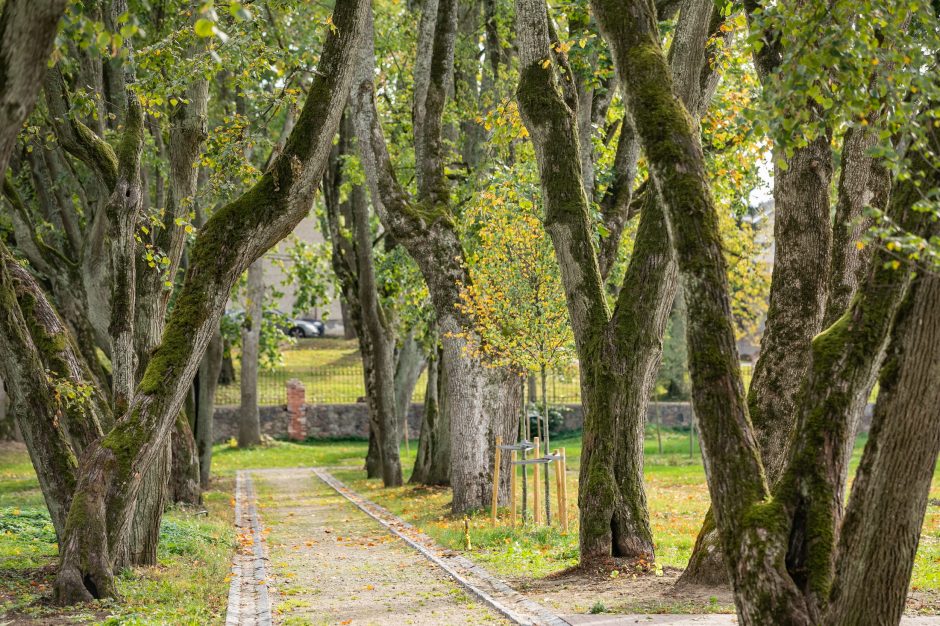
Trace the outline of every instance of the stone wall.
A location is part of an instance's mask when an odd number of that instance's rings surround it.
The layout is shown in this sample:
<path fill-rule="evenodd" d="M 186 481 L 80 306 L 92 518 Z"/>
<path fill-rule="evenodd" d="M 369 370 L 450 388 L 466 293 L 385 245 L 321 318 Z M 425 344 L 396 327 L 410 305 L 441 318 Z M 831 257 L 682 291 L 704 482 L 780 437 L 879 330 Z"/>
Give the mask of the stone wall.
<path fill-rule="evenodd" d="M 368 435 L 368 406 L 364 403 L 303 405 L 306 438 L 317 439 L 366 439 Z M 655 423 L 658 417 L 662 426 L 668 428 L 688 428 L 693 415 L 690 402 L 661 402 L 649 404 L 648 422 Z M 291 418 L 286 405 L 273 406 L 263 406 L 259 408 L 262 433 L 278 439 L 289 439 Z M 215 409 L 214 438 L 217 443 L 226 441 L 237 436 L 238 424 L 238 407 L 219 407 Z M 563 432 L 577 432 L 583 427 L 583 413 L 580 403 L 565 406 Z M 423 404 L 411 404 L 408 421 L 410 438 L 418 439 L 423 409 Z M 868 405 L 862 420 L 861 430 L 866 433 L 870 424 L 872 405 Z M 295 432 L 293 438 L 305 438 Z"/>
<path fill-rule="evenodd" d="M 368 435 L 368 406 L 364 403 L 347 404 L 304 405 L 304 414 L 306 430 L 306 438 L 317 439 L 366 439 Z M 259 407 L 260 423 L 262 434 L 281 439 L 289 438 L 289 430 L 291 419 L 286 405 Z M 238 407 L 217 407 L 215 413 L 213 436 L 216 443 L 223 442 L 237 436 L 238 426 Z M 409 418 L 409 434 L 412 439 L 416 439 L 420 431 L 421 419 L 423 415 L 423 404 L 413 404 L 410 409 Z"/>

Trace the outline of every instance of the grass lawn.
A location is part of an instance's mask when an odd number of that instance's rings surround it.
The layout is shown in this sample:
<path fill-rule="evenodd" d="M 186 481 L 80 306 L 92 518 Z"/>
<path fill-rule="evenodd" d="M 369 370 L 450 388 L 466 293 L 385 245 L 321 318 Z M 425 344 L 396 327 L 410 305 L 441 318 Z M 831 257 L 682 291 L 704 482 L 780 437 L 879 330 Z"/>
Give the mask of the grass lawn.
<path fill-rule="evenodd" d="M 57 624 L 65 618 L 82 623 L 121 624 L 221 624 L 224 620 L 230 559 L 235 546 L 231 502 L 234 474 L 237 469 L 318 465 L 360 467 L 367 446 L 365 441 L 335 441 L 298 444 L 282 442 L 242 452 L 223 444 L 214 449 L 212 488 L 205 495 L 205 514 L 173 509 L 164 517 L 158 567 L 133 569 L 119 574 L 118 587 L 123 599 L 120 603 L 97 603 L 63 613 L 48 604 L 56 557 L 56 540 L 29 460 L 22 445 L 0 444 L 0 615 L 11 610 L 19 617 L 31 617 Z M 663 454 L 659 454 L 655 433 L 647 434 L 646 481 L 658 562 L 649 566 L 650 576 L 666 571 L 667 579 L 686 563 L 709 498 L 696 442 L 689 456 L 689 433 L 663 431 Z M 522 586 L 577 563 L 577 475 L 580 458 L 580 436 L 554 438 L 552 447 L 565 446 L 569 462 L 568 480 L 570 532 L 564 535 L 556 522 L 550 527 L 510 527 L 504 510 L 502 523 L 493 528 L 486 511 L 469 518 L 471 549 L 467 555 Z M 410 521 L 450 549 L 464 550 L 463 518 L 453 518 L 449 512 L 449 489 L 406 486 L 386 491 L 378 480 L 367 480 L 360 469 L 340 469 L 335 474 L 357 490 Z M 940 483 L 936 479 L 912 579 L 912 590 L 925 595 L 926 611 L 940 612 Z M 706 601 L 697 605 L 641 605 L 646 610 L 726 610 L 730 607 Z M 407 452 L 403 449 L 403 466 L 410 473 L 416 448 L 413 442 Z M 853 469 L 861 453 L 858 447 L 853 462 Z"/>

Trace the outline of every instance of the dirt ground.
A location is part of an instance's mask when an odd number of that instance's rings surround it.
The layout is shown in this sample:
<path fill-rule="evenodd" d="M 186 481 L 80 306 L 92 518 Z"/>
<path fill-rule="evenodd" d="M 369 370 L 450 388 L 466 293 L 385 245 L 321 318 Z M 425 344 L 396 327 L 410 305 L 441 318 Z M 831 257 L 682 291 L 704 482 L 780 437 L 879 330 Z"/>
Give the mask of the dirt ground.
<path fill-rule="evenodd" d="M 270 560 L 268 574 L 275 624 L 293 625 L 306 624 L 386 624 L 422 626 L 505 623 L 499 616 L 478 602 L 422 556 L 389 533 L 309 472 L 287 471 L 252 472 Z"/>
<path fill-rule="evenodd" d="M 517 577 L 506 581 L 514 588 L 563 616 L 593 612 L 628 614 L 669 612 L 678 613 L 734 613 L 734 607 L 730 589 L 692 587 L 676 590 L 675 583 L 682 571 L 674 568 L 666 568 L 658 573 L 626 561 L 612 560 L 603 566 L 590 570 L 575 568 L 541 579 Z"/>

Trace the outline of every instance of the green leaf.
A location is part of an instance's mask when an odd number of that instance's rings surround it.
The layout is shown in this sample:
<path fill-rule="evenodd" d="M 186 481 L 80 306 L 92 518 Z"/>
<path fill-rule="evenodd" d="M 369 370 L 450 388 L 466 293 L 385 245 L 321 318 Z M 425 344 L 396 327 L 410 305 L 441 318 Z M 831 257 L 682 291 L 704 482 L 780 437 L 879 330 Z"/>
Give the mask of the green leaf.
<path fill-rule="evenodd" d="M 194 29 L 196 34 L 201 37 L 211 37 L 214 32 L 214 25 L 212 21 L 204 18 L 201 18 L 195 22 Z"/>

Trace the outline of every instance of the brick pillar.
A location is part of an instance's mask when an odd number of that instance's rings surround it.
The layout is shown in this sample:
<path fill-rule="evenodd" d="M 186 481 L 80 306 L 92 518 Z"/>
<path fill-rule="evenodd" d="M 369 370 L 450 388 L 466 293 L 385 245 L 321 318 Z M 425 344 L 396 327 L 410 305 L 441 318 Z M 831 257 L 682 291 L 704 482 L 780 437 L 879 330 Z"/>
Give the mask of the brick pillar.
<path fill-rule="evenodd" d="M 286 382 L 287 406 L 289 417 L 288 433 L 291 440 L 299 441 L 306 439 L 307 434 L 307 430 L 305 408 L 305 387 L 298 379 L 292 379 Z"/>

